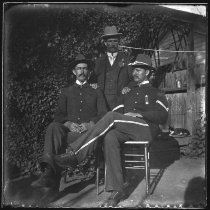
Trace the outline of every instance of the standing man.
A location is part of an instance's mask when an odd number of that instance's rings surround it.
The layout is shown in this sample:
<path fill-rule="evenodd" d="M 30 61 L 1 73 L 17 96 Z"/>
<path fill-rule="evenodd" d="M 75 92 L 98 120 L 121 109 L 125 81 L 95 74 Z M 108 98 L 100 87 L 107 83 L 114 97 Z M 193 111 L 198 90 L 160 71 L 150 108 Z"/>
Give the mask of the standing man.
<path fill-rule="evenodd" d="M 95 148 L 97 143 L 100 142 L 101 136 L 103 136 L 104 145 L 105 161 L 107 166 L 106 181 L 107 179 L 105 189 L 112 192 L 111 196 L 103 204 L 104 207 L 113 207 L 117 205 L 119 201 L 125 199 L 126 193 L 122 187 L 124 182 L 123 177 L 123 172 L 121 164 L 120 147 L 123 143 L 131 139 L 134 141 L 152 141 L 157 136 L 160 131 L 159 124 L 163 124 L 166 122 L 168 115 L 168 104 L 165 95 L 155 88 L 150 85 L 148 79 L 152 71 L 155 70 L 152 66 L 150 57 L 144 54 L 139 54 L 136 59 L 135 62 L 131 63 L 133 80 L 129 86 L 130 90 L 119 98 L 119 104 L 112 112 L 108 112 L 102 119 L 98 121 L 92 129 L 88 131 L 73 143 L 71 145 L 72 152 L 71 153 L 58 156 L 54 156 L 55 164 L 61 167 L 66 167 L 69 165 L 74 166 L 86 158 Z"/>
<path fill-rule="evenodd" d="M 104 40 L 107 51 L 106 54 L 96 60 L 96 62 L 94 72 L 97 79 L 97 85 L 103 90 L 105 97 L 109 110 L 111 110 L 116 106 L 117 100 L 120 95 L 122 90 L 128 83 L 130 79 L 128 68 L 129 58 L 129 56 L 122 52 L 119 52 L 119 40 L 122 34 L 123 33 L 118 33 L 116 26 L 107 26 L 104 30 L 104 34 L 101 38 Z"/>
<path fill-rule="evenodd" d="M 76 78 L 76 82 L 71 86 L 62 90 L 58 103 L 58 107 L 55 115 L 54 120 L 48 127 L 45 135 L 44 150 L 42 157 L 40 161 L 40 165 L 43 172 L 39 179 L 30 184 L 34 187 L 51 187 L 59 190 L 60 176 L 60 170 L 55 165 L 52 158 L 52 154 L 57 155 L 65 152 L 65 150 L 70 142 L 74 142 L 80 136 L 87 131 L 91 129 L 96 122 L 107 112 L 105 101 L 102 91 L 98 88 L 94 89 L 88 84 L 88 80 L 90 76 L 91 61 L 86 59 L 83 55 L 79 54 L 74 61 L 71 66 L 73 69 L 73 73 Z"/>

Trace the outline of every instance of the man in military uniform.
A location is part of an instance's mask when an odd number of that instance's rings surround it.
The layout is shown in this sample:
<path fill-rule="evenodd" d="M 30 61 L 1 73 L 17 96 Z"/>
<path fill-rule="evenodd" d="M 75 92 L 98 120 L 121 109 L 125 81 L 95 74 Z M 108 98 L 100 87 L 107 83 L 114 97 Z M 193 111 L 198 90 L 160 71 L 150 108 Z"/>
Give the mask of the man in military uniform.
<path fill-rule="evenodd" d="M 117 100 L 120 95 L 123 88 L 129 83 L 130 79 L 128 64 L 129 62 L 129 56 L 122 52 L 119 52 L 119 40 L 122 33 L 118 33 L 116 26 L 106 26 L 104 30 L 104 33 L 101 38 L 104 40 L 107 52 L 103 56 L 98 58 L 95 65 L 94 74 L 97 80 L 97 85 L 103 90 L 105 97 L 109 110 L 112 110 L 116 105 Z"/>
<path fill-rule="evenodd" d="M 70 142 L 73 142 L 86 131 L 91 129 L 96 122 L 107 112 L 107 109 L 103 93 L 99 88 L 94 89 L 89 85 L 87 81 L 90 75 L 90 69 L 91 61 L 86 59 L 83 55 L 79 54 L 74 61 L 71 66 L 73 68 L 73 72 L 76 77 L 76 82 L 71 86 L 63 89 L 60 96 L 58 103 L 58 107 L 54 117 L 54 120 L 48 127 L 45 134 L 44 151 L 42 157 L 40 161 L 40 165 L 43 172 L 39 179 L 30 184 L 34 187 L 50 187 L 55 188 L 59 187 L 60 177 L 60 168 L 56 168 L 51 157 L 52 154 L 56 155 L 64 153 L 67 146 Z"/>
<path fill-rule="evenodd" d="M 101 141 L 99 137 L 104 136 L 104 154 L 107 167 L 106 180 L 106 190 L 113 192 L 106 202 L 102 205 L 105 207 L 115 207 L 119 201 L 125 198 L 126 194 L 122 186 L 124 182 L 123 177 L 123 172 L 121 164 L 120 147 L 121 144 L 131 139 L 134 141 L 152 141 L 160 131 L 159 124 L 162 124 L 166 122 L 168 115 L 168 104 L 165 95 L 149 84 L 148 78 L 152 71 L 155 70 L 152 66 L 150 57 L 144 54 L 139 54 L 136 59 L 135 62 L 131 63 L 133 80 L 129 85 L 130 90 L 119 98 L 119 105 L 109 112 L 88 131 L 75 142 L 71 144 L 72 151 L 68 154 L 59 155 L 54 157 L 55 163 L 61 167 L 66 167 L 69 165 L 74 166 L 86 158 L 94 149 L 96 144 Z"/>

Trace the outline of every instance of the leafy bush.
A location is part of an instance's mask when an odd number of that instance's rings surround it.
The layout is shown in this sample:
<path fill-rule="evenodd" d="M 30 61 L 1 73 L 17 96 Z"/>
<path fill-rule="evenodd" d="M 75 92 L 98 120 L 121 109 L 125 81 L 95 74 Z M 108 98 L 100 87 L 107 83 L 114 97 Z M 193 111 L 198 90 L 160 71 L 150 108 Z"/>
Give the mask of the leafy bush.
<path fill-rule="evenodd" d="M 205 157 L 206 153 L 206 119 L 201 117 L 201 118 L 196 120 L 194 124 L 194 127 L 191 141 L 190 142 L 187 146 L 183 152 L 183 155 L 186 156 L 193 158 Z"/>

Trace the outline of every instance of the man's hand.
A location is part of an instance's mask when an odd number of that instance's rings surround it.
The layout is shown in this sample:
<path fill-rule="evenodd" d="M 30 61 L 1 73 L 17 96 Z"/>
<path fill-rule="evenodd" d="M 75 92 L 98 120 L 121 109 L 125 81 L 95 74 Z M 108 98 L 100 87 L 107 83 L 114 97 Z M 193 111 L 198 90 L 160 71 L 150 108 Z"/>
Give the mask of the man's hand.
<path fill-rule="evenodd" d="M 89 85 L 94 89 L 97 89 L 98 88 L 98 84 L 96 83 L 94 83 L 92 84 Z"/>
<path fill-rule="evenodd" d="M 127 112 L 129 113 L 125 113 L 124 115 L 133 117 L 137 117 L 142 118 L 143 116 L 141 114 L 137 113 Z"/>
<path fill-rule="evenodd" d="M 122 94 L 124 94 L 128 93 L 131 89 L 128 87 L 124 87 L 122 91 Z"/>
<path fill-rule="evenodd" d="M 81 132 L 87 131 L 85 130 L 89 130 L 94 126 L 94 122 L 90 121 L 89 123 L 82 123 L 81 126 L 80 124 Z"/>
<path fill-rule="evenodd" d="M 88 130 L 86 124 L 88 123 L 84 123 L 80 124 L 80 131 L 81 133 L 87 131 Z"/>
<path fill-rule="evenodd" d="M 80 133 L 80 128 L 79 124 L 72 122 L 68 121 L 64 123 L 64 127 L 65 125 L 68 129 L 69 127 L 69 129 L 71 132 L 75 132 Z"/>

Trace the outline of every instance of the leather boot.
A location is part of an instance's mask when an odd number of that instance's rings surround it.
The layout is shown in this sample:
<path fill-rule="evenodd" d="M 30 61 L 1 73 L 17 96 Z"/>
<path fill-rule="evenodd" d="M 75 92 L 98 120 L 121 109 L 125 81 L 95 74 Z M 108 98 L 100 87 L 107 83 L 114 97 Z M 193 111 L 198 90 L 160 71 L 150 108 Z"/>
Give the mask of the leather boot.
<path fill-rule="evenodd" d="M 48 165 L 47 165 L 44 170 L 44 171 L 41 175 L 38 180 L 33 181 L 31 184 L 32 187 L 39 188 L 45 187 L 52 188 L 57 189 L 55 188 L 59 189 L 60 179 L 60 175 L 56 175 L 53 169 Z"/>
<path fill-rule="evenodd" d="M 125 192 L 123 191 L 113 191 L 112 193 L 104 203 L 102 203 L 101 207 L 108 208 L 112 207 L 116 207 L 120 201 L 121 201 L 127 198 L 127 196 Z"/>
<path fill-rule="evenodd" d="M 54 163 L 58 166 L 64 169 L 71 167 L 73 169 L 77 166 L 78 162 L 78 161 L 75 154 L 71 151 L 72 152 L 62 154 L 60 155 L 54 155 L 53 158 Z"/>

